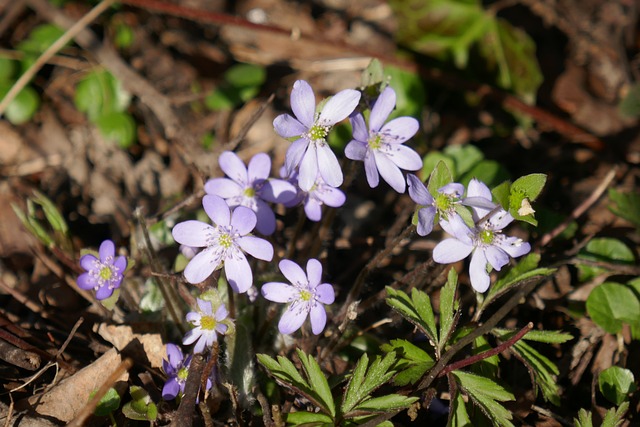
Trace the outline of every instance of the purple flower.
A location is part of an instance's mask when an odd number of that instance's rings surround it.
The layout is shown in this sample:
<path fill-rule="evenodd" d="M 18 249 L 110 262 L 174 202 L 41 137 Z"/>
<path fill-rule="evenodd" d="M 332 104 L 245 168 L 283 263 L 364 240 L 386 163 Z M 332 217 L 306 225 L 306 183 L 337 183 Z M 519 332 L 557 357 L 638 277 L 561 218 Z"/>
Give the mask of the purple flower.
<path fill-rule="evenodd" d="M 298 187 L 298 175 L 296 171 L 288 178 L 291 183 L 299 189 L 295 198 L 284 204 L 287 207 L 293 207 L 303 202 L 306 216 L 313 221 L 320 221 L 322 214 L 322 205 L 325 205 L 336 208 L 341 206 L 345 203 L 346 199 L 344 192 L 336 188 L 330 186 L 325 183 L 319 173 L 314 184 L 309 191 L 304 191 Z M 283 167 L 281 171 L 281 176 L 287 171 Z"/>
<path fill-rule="evenodd" d="M 80 288 L 86 290 L 96 290 L 96 299 L 101 300 L 111 297 L 115 289 L 119 288 L 123 279 L 123 274 L 127 267 L 127 258 L 124 256 L 115 256 L 115 246 L 113 241 L 109 240 L 104 240 L 99 247 L 99 259 L 91 254 L 86 254 L 80 258 L 80 265 L 86 272 L 81 274 L 77 279 L 77 283 Z"/>
<path fill-rule="evenodd" d="M 235 292 L 242 293 L 247 291 L 251 287 L 253 278 L 251 269 L 244 252 L 248 253 L 254 257 L 269 262 L 273 256 L 273 247 L 268 241 L 248 234 L 255 228 L 257 220 L 255 213 L 247 207 L 239 206 L 231 213 L 229 207 L 223 199 L 217 196 L 205 195 L 202 202 L 206 213 L 213 220 L 214 226 L 195 220 L 191 220 L 179 223 L 172 230 L 172 234 L 176 242 L 189 246 L 205 248 L 191 259 L 184 271 L 184 276 L 189 283 L 196 284 L 202 282 L 216 270 L 224 265 L 227 280 Z"/>
<path fill-rule="evenodd" d="M 338 160 L 326 141 L 326 137 L 333 126 L 350 115 L 356 107 L 360 99 L 361 93 L 355 90 L 347 89 L 339 92 L 327 101 L 320 112 L 316 113 L 315 95 L 311 87 L 306 81 L 299 80 L 294 83 L 291 95 L 291 105 L 295 118 L 288 114 L 283 114 L 276 117 L 273 123 L 276 133 L 285 138 L 297 138 L 288 149 L 285 159 L 285 166 L 289 176 L 299 165 L 299 187 L 308 192 L 314 184 L 319 172 L 324 181 L 333 188 L 341 185 L 343 181 L 343 175 Z"/>
<path fill-rule="evenodd" d="M 219 196 L 225 199 L 229 207 L 244 206 L 253 210 L 257 216 L 256 230 L 264 235 L 270 235 L 275 231 L 276 225 L 275 214 L 267 202 L 278 203 L 285 203 L 295 197 L 296 190 L 290 183 L 279 179 L 269 179 L 271 168 L 271 160 L 267 154 L 263 153 L 256 154 L 249 162 L 248 169 L 236 154 L 227 150 L 220 155 L 219 164 L 222 170 L 229 178 L 213 178 L 206 182 L 204 188 L 206 193 Z"/>
<path fill-rule="evenodd" d="M 462 221 L 441 222 L 441 227 L 455 237 L 445 239 L 436 246 L 433 253 L 433 260 L 442 264 L 460 261 L 473 252 L 470 264 L 469 272 L 472 287 L 478 292 L 484 293 L 490 285 L 489 270 L 494 269 L 498 271 L 509 262 L 509 257 L 517 257 L 527 254 L 531 249 L 529 244 L 516 237 L 509 237 L 502 234 L 502 229 L 513 221 L 513 217 L 501 208 L 495 213 L 479 223 L 472 230 Z"/>
<path fill-rule="evenodd" d="M 173 400 L 179 395 L 183 395 L 186 382 L 188 375 L 188 371 L 192 356 L 190 355 L 185 358 L 180 347 L 170 342 L 166 347 L 167 356 L 168 360 L 164 359 L 162 363 L 163 370 L 168 377 L 162 389 L 162 397 L 166 400 Z M 212 378 L 207 378 L 206 390 L 210 390 L 212 386 Z"/>
<path fill-rule="evenodd" d="M 369 130 L 367 130 L 364 118 L 360 113 L 351 116 L 350 120 L 353 128 L 353 140 L 349 142 L 345 149 L 345 156 L 351 160 L 364 161 L 365 170 L 368 183 L 373 188 L 377 187 L 380 175 L 394 190 L 400 193 L 405 193 L 405 180 L 400 169 L 415 171 L 423 166 L 422 158 L 413 150 L 402 144 L 416 134 L 419 128 L 418 121 L 411 117 L 400 117 L 392 120 L 385 125 L 384 122 L 395 107 L 396 101 L 396 95 L 392 87 L 387 87 L 380 95 L 371 110 L 369 121 Z"/>
<path fill-rule="evenodd" d="M 228 316 L 228 312 L 224 304 L 220 304 L 214 314 L 212 301 L 197 299 L 198 311 L 187 313 L 186 320 L 195 327 L 188 331 L 183 338 L 183 344 L 188 345 L 196 342 L 193 351 L 195 353 L 201 353 L 206 347 L 210 347 L 213 343 L 217 341 L 217 334 L 225 334 L 229 327 L 225 322 L 229 322 Z"/>
<path fill-rule="evenodd" d="M 289 304 L 278 325 L 279 331 L 283 334 L 291 334 L 301 327 L 309 314 L 313 334 L 318 335 L 324 329 L 326 322 L 326 312 L 322 304 L 330 304 L 334 302 L 335 295 L 332 286 L 327 283 L 320 284 L 322 273 L 322 265 L 317 259 L 310 259 L 307 263 L 306 272 L 297 264 L 284 258 L 278 265 L 283 275 L 292 283 L 270 282 L 263 285 L 261 291 L 263 296 L 270 301 Z"/>
<path fill-rule="evenodd" d="M 430 193 L 422 181 L 416 176 L 412 174 L 408 174 L 407 179 L 409 194 L 411 198 L 418 206 L 417 210 L 418 216 L 418 220 L 417 231 L 419 235 L 424 236 L 428 235 L 432 230 L 435 221 L 446 222 L 461 220 L 456 210 L 456 206 L 462 203 L 461 198 L 464 191 L 464 185 L 457 183 L 450 183 L 438 189 L 435 199 Z"/>

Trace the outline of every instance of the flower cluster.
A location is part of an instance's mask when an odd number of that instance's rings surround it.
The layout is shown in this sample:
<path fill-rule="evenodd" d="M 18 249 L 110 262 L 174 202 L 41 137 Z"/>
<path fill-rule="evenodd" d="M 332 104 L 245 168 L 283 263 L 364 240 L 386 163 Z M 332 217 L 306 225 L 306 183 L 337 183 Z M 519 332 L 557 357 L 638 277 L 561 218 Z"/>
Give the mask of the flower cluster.
<path fill-rule="evenodd" d="M 467 196 L 463 198 L 464 188 L 461 184 L 451 183 L 439 189 L 434 197 L 417 177 L 409 175 L 408 179 L 410 196 L 418 205 L 418 219 L 417 230 L 419 235 L 427 235 L 432 231 L 435 220 L 452 237 L 444 240 L 434 248 L 433 261 L 444 264 L 457 262 L 472 254 L 470 265 L 470 279 L 472 287 L 478 292 L 484 293 L 490 285 L 489 272 L 493 269 L 498 271 L 509 262 L 509 257 L 517 257 L 527 254 L 531 248 L 529 244 L 518 238 L 505 236 L 501 231 L 513 221 L 513 217 L 500 206 L 492 202 L 491 192 L 485 184 L 475 179 L 470 180 L 467 190 Z M 471 207 L 473 225 L 468 225 L 457 210 L 463 205 Z"/>

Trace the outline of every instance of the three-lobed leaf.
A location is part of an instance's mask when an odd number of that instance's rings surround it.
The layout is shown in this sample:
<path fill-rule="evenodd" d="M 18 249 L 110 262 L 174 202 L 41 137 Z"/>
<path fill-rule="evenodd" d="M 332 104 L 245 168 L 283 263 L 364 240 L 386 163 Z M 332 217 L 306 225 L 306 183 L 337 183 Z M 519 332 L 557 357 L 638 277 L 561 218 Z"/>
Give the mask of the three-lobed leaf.
<path fill-rule="evenodd" d="M 385 344 L 380 348 L 387 353 L 395 352 L 397 360 L 394 369 L 398 372 L 394 378 L 393 383 L 398 386 L 404 386 L 408 384 L 415 384 L 435 363 L 434 359 L 425 350 L 406 340 L 400 339 L 392 339 L 389 344 Z"/>
<path fill-rule="evenodd" d="M 640 301 L 632 286 L 627 285 L 614 282 L 605 282 L 594 288 L 589 295 L 586 302 L 587 311 L 592 320 L 606 331 L 613 334 L 619 333 L 624 322 L 635 326 L 640 323 Z"/>
<path fill-rule="evenodd" d="M 455 314 L 458 304 L 455 296 L 458 280 L 457 272 L 452 267 L 449 271 L 447 281 L 440 291 L 440 329 L 438 345 L 440 352 L 444 349 L 455 325 Z"/>
<path fill-rule="evenodd" d="M 511 427 L 514 425 L 511 423 L 512 415 L 500 402 L 515 400 L 515 396 L 497 383 L 485 377 L 462 371 L 455 370 L 451 373 L 457 383 L 463 391 L 467 394 L 474 404 L 478 406 L 493 423 L 500 426 Z"/>
<path fill-rule="evenodd" d="M 382 385 L 391 379 L 396 372 L 392 367 L 396 359 L 394 352 L 389 352 L 382 358 L 378 356 L 374 359 L 370 366 L 368 357 L 366 353 L 360 358 L 347 385 L 344 395 L 343 401 L 340 408 L 343 415 L 348 418 L 350 412 L 354 410 L 365 400 L 371 399 L 370 394 Z"/>

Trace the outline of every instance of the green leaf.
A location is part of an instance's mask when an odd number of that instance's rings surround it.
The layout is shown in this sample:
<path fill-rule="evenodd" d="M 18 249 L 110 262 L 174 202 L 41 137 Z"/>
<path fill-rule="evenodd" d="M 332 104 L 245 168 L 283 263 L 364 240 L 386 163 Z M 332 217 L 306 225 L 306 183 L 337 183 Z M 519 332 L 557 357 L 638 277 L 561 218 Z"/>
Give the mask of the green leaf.
<path fill-rule="evenodd" d="M 277 356 L 277 361 L 265 354 L 257 354 L 258 362 L 264 366 L 269 372 L 272 375 L 286 384 L 289 384 L 299 389 L 309 390 L 309 385 L 305 379 L 298 372 L 293 363 L 283 356 Z"/>
<path fill-rule="evenodd" d="M 344 397 L 341 407 L 341 412 L 345 417 L 365 400 L 370 398 L 370 394 L 393 377 L 395 370 L 391 369 L 395 361 L 395 353 L 388 353 L 382 358 L 377 356 L 369 367 L 368 364 L 369 358 L 365 352 L 359 360 L 353 372 L 345 390 Z"/>
<path fill-rule="evenodd" d="M 587 311 L 592 320 L 606 331 L 613 334 L 620 332 L 623 323 L 636 323 L 640 322 L 640 301 L 631 286 L 621 284 L 613 282 L 605 282 L 593 289 L 587 299 L 586 305 Z"/>
<path fill-rule="evenodd" d="M 550 344 L 560 344 L 568 341 L 574 338 L 572 335 L 568 333 L 560 331 L 544 330 L 531 330 L 524 335 L 523 340 L 545 343 Z M 511 330 L 496 328 L 492 330 L 501 336 L 508 334 L 516 332 L 515 330 Z"/>
<path fill-rule="evenodd" d="M 403 316 L 408 321 L 417 327 L 427 336 L 431 339 L 434 344 L 438 341 L 437 336 L 437 331 L 434 316 L 429 297 L 426 293 L 418 290 L 412 290 L 412 298 L 402 291 L 394 289 L 390 287 L 386 287 L 387 294 L 386 303 Z"/>
<path fill-rule="evenodd" d="M 30 209 L 33 204 L 31 200 L 27 200 L 27 205 L 29 213 L 27 214 L 16 205 L 12 203 L 11 206 L 20 221 L 28 232 L 40 240 L 43 245 L 50 248 L 55 246 L 55 241 L 36 219 Z"/>
<path fill-rule="evenodd" d="M 252 86 L 260 86 L 266 81 L 266 71 L 264 67 L 252 64 L 236 64 L 228 69 L 224 74 L 224 77 L 227 82 L 236 88 L 240 88 Z"/>
<path fill-rule="evenodd" d="M 574 426 L 577 427 L 593 427 L 592 416 L 591 412 L 584 409 L 580 409 L 578 413 L 578 418 L 574 418 Z"/>
<path fill-rule="evenodd" d="M 365 400 L 354 409 L 357 411 L 368 411 L 374 413 L 380 413 L 403 409 L 408 407 L 419 399 L 418 397 L 409 397 L 397 394 L 390 394 Z"/>
<path fill-rule="evenodd" d="M 600 373 L 598 380 L 600 392 L 611 402 L 618 406 L 628 398 L 630 393 L 632 393 L 637 390 L 633 373 L 629 370 L 616 366 L 611 366 Z"/>
<path fill-rule="evenodd" d="M 16 62 L 10 58 L 0 57 L 0 84 L 13 84 L 12 79 L 15 73 L 16 69 Z"/>
<path fill-rule="evenodd" d="M 475 146 L 470 144 L 461 145 L 455 144 L 457 145 L 449 145 L 443 150 L 444 154 L 453 159 L 455 163 L 455 171 L 457 175 L 462 175 L 469 171 L 478 163 L 484 159 L 484 155 L 481 150 Z"/>
<path fill-rule="evenodd" d="M 139 305 L 139 309 L 144 313 L 149 313 L 158 312 L 164 308 L 165 304 L 163 296 L 158 285 L 154 278 L 148 278 L 145 282 L 143 287 L 144 292 L 141 297 Z"/>
<path fill-rule="evenodd" d="M 132 397 L 132 401 L 128 402 L 123 406 L 122 411 L 124 416 L 130 419 L 144 421 L 153 421 L 157 418 L 158 412 L 157 407 L 151 400 L 150 396 L 143 388 L 134 385 L 130 387 L 130 393 Z"/>
<path fill-rule="evenodd" d="M 560 390 L 557 383 L 557 376 L 559 373 L 557 366 L 546 357 L 540 353 L 530 345 L 520 340 L 513 345 L 510 350 L 518 355 L 530 371 L 532 375 L 536 385 L 542 393 L 545 400 L 550 402 L 557 406 L 560 406 Z"/>
<path fill-rule="evenodd" d="M 617 239 L 604 237 L 592 239 L 578 255 L 578 261 L 583 260 L 628 265 L 633 265 L 636 261 L 632 250 L 621 241 Z M 580 281 L 587 281 L 607 271 L 606 267 L 578 264 L 579 277 Z"/>
<path fill-rule="evenodd" d="M 460 393 L 456 393 L 455 399 L 453 400 L 452 405 L 450 411 L 451 414 L 448 422 L 447 427 L 473 427 L 473 425 L 466 409 L 465 403 L 463 398 Z"/>
<path fill-rule="evenodd" d="M 325 376 L 315 358 L 310 355 L 306 355 L 302 350 L 297 349 L 297 354 L 301 361 L 306 374 L 309 379 L 309 383 L 312 390 L 316 393 L 320 400 L 324 404 L 324 408 L 333 418 L 335 415 L 335 405 L 329 385 Z"/>
<path fill-rule="evenodd" d="M 122 149 L 126 149 L 133 145 L 136 140 L 136 125 L 134 119 L 128 113 L 120 112 L 111 112 L 97 118 L 95 122 L 103 136 L 107 139 L 116 142 Z"/>
<path fill-rule="evenodd" d="M 286 422 L 290 425 L 310 427 L 323 426 L 333 426 L 333 419 L 327 415 L 322 413 L 314 413 L 303 411 L 299 411 L 297 412 L 291 412 L 287 414 Z"/>
<path fill-rule="evenodd" d="M 418 175 L 420 179 L 424 182 L 426 182 L 434 171 L 440 162 L 444 162 L 447 168 L 450 172 L 449 173 L 450 176 L 457 176 L 456 171 L 456 166 L 454 161 L 451 157 L 444 154 L 438 151 L 432 151 L 426 155 L 423 159 L 423 167 L 420 171 Z M 434 189 L 437 190 L 439 187 Z"/>
<path fill-rule="evenodd" d="M 472 178 L 475 178 L 485 183 L 490 187 L 492 187 L 508 179 L 509 179 L 509 174 L 506 168 L 496 161 L 490 160 L 482 160 L 482 161 L 474 165 L 470 171 L 460 176 L 461 177 L 457 180 L 466 187 Z"/>
<path fill-rule="evenodd" d="M 555 269 L 549 268 L 536 268 L 540 260 L 540 255 L 536 253 L 530 253 L 519 260 L 515 266 L 510 269 L 491 286 L 486 294 L 482 303 L 478 310 L 482 312 L 499 297 L 512 288 L 532 278 L 549 276 L 555 272 Z"/>
<path fill-rule="evenodd" d="M 491 191 L 494 198 L 505 210 L 509 210 L 509 201 L 511 185 L 511 181 L 505 181 L 493 188 Z"/>
<path fill-rule="evenodd" d="M 383 344 L 381 347 L 385 353 L 394 352 L 396 356 L 396 363 L 393 370 L 399 371 L 393 379 L 394 385 L 403 386 L 410 384 L 415 384 L 435 363 L 434 359 L 425 351 L 411 342 L 401 339 L 394 339 L 388 344 Z"/>
<path fill-rule="evenodd" d="M 451 172 L 445 161 L 439 161 L 436 165 L 434 169 L 431 173 L 429 177 L 429 181 L 427 187 L 432 196 L 436 196 L 438 194 L 438 190 L 448 184 L 454 181 Z"/>
<path fill-rule="evenodd" d="M 629 402 L 624 402 L 617 408 L 612 408 L 608 410 L 604 417 L 602 422 L 601 427 L 618 427 L 622 425 L 625 420 L 624 417 L 629 407 Z"/>
<path fill-rule="evenodd" d="M 53 230 L 62 234 L 65 235 L 68 233 L 68 226 L 64 218 L 52 201 L 48 198 L 42 193 L 34 189 L 34 196 L 33 201 L 42 207 L 44 213 L 47 220 L 51 226 Z"/>
<path fill-rule="evenodd" d="M 515 400 L 514 395 L 495 382 L 487 378 L 466 372 L 456 370 L 451 373 L 460 387 L 467 394 L 474 404 L 481 408 L 484 413 L 495 424 L 502 426 L 512 427 L 513 425 L 510 421 L 512 417 L 511 413 L 503 406 L 498 402 L 510 401 Z"/>
<path fill-rule="evenodd" d="M 117 391 L 111 386 L 107 392 L 101 399 L 96 407 L 94 411 L 94 415 L 99 416 L 106 416 L 116 410 L 120 405 L 120 397 Z M 95 391 L 90 394 L 89 400 L 95 395 Z"/>
<path fill-rule="evenodd" d="M 233 87 L 223 85 L 215 89 L 208 95 L 206 97 L 204 101 L 206 107 L 214 111 L 219 111 L 230 110 L 242 103 L 239 94 L 238 89 Z"/>
<path fill-rule="evenodd" d="M 543 188 L 546 182 L 546 174 L 530 174 L 517 179 L 510 187 L 509 207 L 508 212 L 517 220 L 524 221 L 536 226 L 537 222 L 533 215 L 535 211 L 531 208 L 531 203 L 536 200 Z"/>
<path fill-rule="evenodd" d="M 384 70 L 380 61 L 376 58 L 371 60 L 366 69 L 363 70 L 361 74 L 361 86 L 364 91 L 368 93 L 367 88 L 374 87 L 377 93 L 382 89 L 380 86 L 385 80 Z"/>
<path fill-rule="evenodd" d="M 37 92 L 31 86 L 27 86 L 22 89 L 6 108 L 5 113 L 6 118 L 14 125 L 20 125 L 25 123 L 32 119 L 36 112 L 40 104 L 40 98 Z M 0 85 L 0 99 L 3 99 L 13 85 L 11 83 L 7 84 Z"/>
<path fill-rule="evenodd" d="M 473 373 L 489 378 L 497 378 L 498 374 L 500 358 L 496 355 L 494 355 L 477 362 L 470 366 Z M 472 354 L 476 355 L 492 349 L 486 337 L 482 335 L 474 339 Z"/>
<path fill-rule="evenodd" d="M 452 267 L 449 271 L 447 281 L 440 291 L 440 329 L 438 345 L 440 352 L 444 349 L 455 325 L 454 326 L 455 313 L 458 307 L 458 304 L 455 298 L 458 280 L 457 272 Z"/>
<path fill-rule="evenodd" d="M 130 26 L 123 23 L 119 23 L 115 25 L 114 36 L 114 44 L 117 48 L 122 49 L 126 49 L 132 46 L 135 37 L 134 32 Z"/>
<path fill-rule="evenodd" d="M 87 114 L 89 120 L 95 123 L 100 117 L 115 112 L 124 112 L 128 107 L 132 96 L 124 90 L 120 82 L 109 72 L 101 69 L 97 69 L 86 74 L 76 87 L 74 102 L 78 110 Z"/>
<path fill-rule="evenodd" d="M 426 94 L 423 82 L 416 73 L 409 72 L 402 69 L 391 66 L 385 67 L 385 73 L 389 78 L 389 85 L 393 88 L 396 93 L 396 109 L 389 115 L 389 119 L 402 116 L 420 117 L 426 101 Z"/>
<path fill-rule="evenodd" d="M 613 189 L 609 189 L 608 196 L 614 205 L 610 205 L 609 208 L 614 214 L 633 223 L 636 227 L 640 227 L 640 193 L 636 192 L 623 193 Z"/>
<path fill-rule="evenodd" d="M 618 106 L 620 113 L 624 116 L 631 118 L 635 118 L 640 117 L 640 84 L 637 83 L 630 86 L 626 95 L 620 102 Z"/>

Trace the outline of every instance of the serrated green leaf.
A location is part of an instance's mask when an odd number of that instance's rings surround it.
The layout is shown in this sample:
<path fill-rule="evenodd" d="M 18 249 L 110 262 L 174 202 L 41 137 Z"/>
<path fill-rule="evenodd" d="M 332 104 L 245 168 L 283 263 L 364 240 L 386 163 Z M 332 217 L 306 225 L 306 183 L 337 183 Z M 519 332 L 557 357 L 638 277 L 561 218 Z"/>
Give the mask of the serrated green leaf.
<path fill-rule="evenodd" d="M 557 376 L 559 373 L 557 366 L 546 357 L 540 353 L 530 345 L 520 340 L 511 347 L 511 351 L 519 355 L 521 359 L 527 366 L 533 376 L 535 382 L 535 386 L 539 388 L 542 393 L 545 400 L 550 402 L 557 406 L 560 406 L 560 390 L 557 383 Z"/>
<path fill-rule="evenodd" d="M 116 142 L 121 148 L 126 149 L 133 145 L 137 137 L 135 121 L 132 116 L 124 112 L 110 112 L 97 118 L 95 122 L 103 136 L 107 139 Z"/>
<path fill-rule="evenodd" d="M 468 415 L 463 397 L 460 393 L 456 393 L 455 399 L 453 400 L 450 412 L 451 412 L 447 425 L 447 427 L 473 427 L 471 420 Z"/>
<path fill-rule="evenodd" d="M 396 364 L 394 367 L 395 370 L 399 371 L 393 379 L 393 383 L 398 386 L 404 386 L 408 384 L 415 384 L 435 363 L 434 359 L 423 349 L 408 341 L 400 339 L 393 339 L 389 344 L 385 344 L 381 347 L 384 352 L 388 353 L 392 351 L 396 353 Z"/>
<path fill-rule="evenodd" d="M 603 419 L 601 427 L 618 427 L 622 425 L 625 420 L 624 417 L 629 407 L 629 402 L 624 402 L 617 408 L 612 408 L 608 410 Z"/>
<path fill-rule="evenodd" d="M 356 410 L 367 411 L 377 413 L 385 412 L 407 408 L 416 401 L 418 400 L 418 397 L 409 397 L 396 394 L 389 394 L 391 395 L 381 396 L 365 400 L 354 409 Z"/>
<path fill-rule="evenodd" d="M 316 360 L 311 355 L 307 355 L 301 350 L 297 348 L 297 354 L 301 361 L 306 374 L 309 379 L 309 384 L 312 390 L 316 393 L 324 407 L 323 409 L 333 417 L 335 416 L 335 403 L 329 385 L 325 376 Z"/>
<path fill-rule="evenodd" d="M 636 391 L 635 379 L 633 374 L 630 370 L 616 366 L 611 366 L 600 373 L 598 380 L 600 392 L 611 402 L 618 406 L 628 398 L 630 393 Z"/>
<path fill-rule="evenodd" d="M 100 400 L 94 411 L 94 415 L 99 416 L 106 416 L 116 410 L 120 405 L 120 397 L 117 391 L 112 387 L 111 387 Z M 95 391 L 90 394 L 89 400 L 95 395 Z"/>
<path fill-rule="evenodd" d="M 396 359 L 394 353 L 388 353 L 381 359 L 378 355 L 367 369 L 368 361 L 366 353 L 360 358 L 346 388 L 343 401 L 341 405 L 341 410 L 342 414 L 347 414 L 360 404 L 363 400 L 368 399 L 370 394 L 393 377 L 395 370 L 391 369 Z"/>
<path fill-rule="evenodd" d="M 458 280 L 457 272 L 452 267 L 449 271 L 447 281 L 440 291 L 440 328 L 438 346 L 441 352 L 445 347 L 453 328 L 454 324 L 455 311 L 457 310 L 457 301 L 455 300 L 455 296 Z"/>
<path fill-rule="evenodd" d="M 482 312 L 499 297 L 512 288 L 522 283 L 527 280 L 537 276 L 542 277 L 549 276 L 555 272 L 555 269 L 549 268 L 536 268 L 540 260 L 540 255 L 536 253 L 530 253 L 519 260 L 517 264 L 510 269 L 491 286 L 486 294 L 482 303 L 478 310 Z"/>
<path fill-rule="evenodd" d="M 593 239 L 578 253 L 578 262 L 582 259 L 592 261 L 627 265 L 631 265 L 635 264 L 635 258 L 632 250 L 620 240 L 613 238 L 602 237 Z M 604 273 L 608 270 L 604 267 L 588 265 L 578 264 L 579 280 L 583 282 L 590 280 L 600 274 Z"/>
<path fill-rule="evenodd" d="M 613 204 L 608 207 L 616 215 L 633 223 L 636 227 L 640 227 L 640 193 L 636 192 L 623 193 L 613 189 L 609 189 L 608 195 Z"/>
<path fill-rule="evenodd" d="M 279 356 L 277 361 L 265 354 L 256 354 L 258 362 L 264 366 L 272 375 L 288 384 L 291 384 L 298 388 L 305 389 L 309 389 L 309 385 L 305 379 L 301 376 L 291 361 L 282 356 Z"/>
<path fill-rule="evenodd" d="M 333 426 L 333 419 L 327 415 L 323 413 L 314 413 L 303 411 L 299 411 L 297 412 L 292 412 L 287 414 L 286 422 L 290 425 L 309 427 L 324 426 Z"/>
<path fill-rule="evenodd" d="M 545 343 L 550 344 L 558 344 L 566 342 L 574 338 L 571 334 L 562 331 L 544 330 L 531 330 L 524 335 L 523 340 Z M 497 328 L 494 328 L 494 331 L 501 336 L 512 333 L 517 331 Z"/>
<path fill-rule="evenodd" d="M 578 413 L 578 418 L 574 418 L 574 426 L 577 427 L 593 427 L 592 416 L 591 412 L 584 409 L 580 409 Z"/>
<path fill-rule="evenodd" d="M 471 367 L 472 372 L 479 375 L 489 378 L 498 378 L 498 369 L 500 360 L 497 354 L 489 357 L 474 363 Z M 485 336 L 481 335 L 474 340 L 472 354 L 475 355 L 482 353 L 491 349 L 492 348 Z"/>
<path fill-rule="evenodd" d="M 514 426 L 510 421 L 512 417 L 511 413 L 503 406 L 498 402 L 510 401 L 515 400 L 514 395 L 495 382 L 487 378 L 466 372 L 456 370 L 451 373 L 460 387 L 465 391 L 474 404 L 480 407 L 487 417 L 497 425 L 508 427 Z"/>
<path fill-rule="evenodd" d="M 437 195 L 439 189 L 452 182 L 453 182 L 452 172 L 444 161 L 439 161 L 430 175 L 427 187 L 432 196 Z"/>
<path fill-rule="evenodd" d="M 484 155 L 480 149 L 473 145 L 469 144 L 461 145 L 457 144 L 447 146 L 443 151 L 443 153 L 453 159 L 455 163 L 455 172 L 457 175 L 461 175 L 469 171 L 478 163 L 484 159 Z"/>
<path fill-rule="evenodd" d="M 431 307 L 427 308 L 421 302 L 421 308 L 419 311 L 412 298 L 402 291 L 394 289 L 390 287 L 386 287 L 387 294 L 386 303 L 403 316 L 408 321 L 420 329 L 423 333 L 437 342 L 437 334 L 435 330 L 435 323 L 430 320 L 433 312 Z M 423 301 L 426 299 L 422 296 L 418 296 L 418 300 Z M 422 292 L 428 300 L 428 296 L 420 290 L 415 292 Z M 414 290 L 411 295 L 415 295 Z M 431 316 L 429 314 L 430 310 Z"/>
<path fill-rule="evenodd" d="M 426 327 L 426 331 L 427 335 L 432 341 L 434 343 L 438 341 L 437 329 L 431 301 L 428 295 L 424 292 L 414 288 L 411 295 L 412 302 L 420 318 Z"/>
<path fill-rule="evenodd" d="M 586 305 L 587 311 L 592 320 L 606 331 L 613 334 L 620 332 L 623 323 L 628 323 L 635 324 L 640 322 L 640 301 L 631 286 L 613 282 L 605 282 L 593 289 L 587 299 Z"/>

